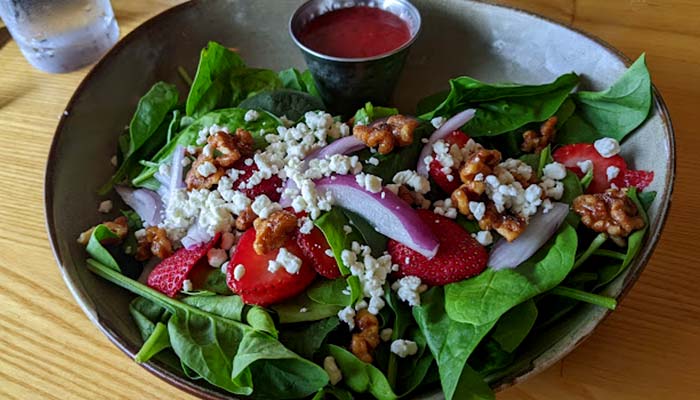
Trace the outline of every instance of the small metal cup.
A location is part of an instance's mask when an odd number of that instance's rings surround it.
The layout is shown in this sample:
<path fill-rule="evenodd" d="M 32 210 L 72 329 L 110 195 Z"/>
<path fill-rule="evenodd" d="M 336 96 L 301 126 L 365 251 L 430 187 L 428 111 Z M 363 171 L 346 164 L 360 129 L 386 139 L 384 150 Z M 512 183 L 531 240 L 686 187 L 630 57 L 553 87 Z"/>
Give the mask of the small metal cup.
<path fill-rule="evenodd" d="M 331 112 L 349 116 L 369 101 L 379 105 L 388 105 L 410 48 L 419 34 L 421 23 L 420 12 L 408 0 L 310 0 L 299 7 L 290 20 L 290 34 L 296 44 L 300 49 L 311 72 L 324 102 Z M 379 8 L 397 15 L 407 23 L 410 31 L 410 39 L 400 47 L 388 53 L 366 58 L 346 58 L 329 56 L 318 52 L 304 45 L 299 39 L 299 34 L 306 24 L 315 18 L 330 11 L 355 6 L 365 6 Z"/>

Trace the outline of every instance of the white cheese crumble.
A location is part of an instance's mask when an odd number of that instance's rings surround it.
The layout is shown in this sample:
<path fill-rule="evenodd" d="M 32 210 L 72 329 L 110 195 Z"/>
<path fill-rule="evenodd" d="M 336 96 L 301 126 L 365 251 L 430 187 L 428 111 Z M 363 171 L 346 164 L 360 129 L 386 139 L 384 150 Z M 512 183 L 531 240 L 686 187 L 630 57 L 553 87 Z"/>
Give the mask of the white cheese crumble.
<path fill-rule="evenodd" d="M 356 302 L 354 307 L 356 311 L 359 311 L 368 308 L 368 303 L 364 300 L 360 300 Z"/>
<path fill-rule="evenodd" d="M 543 172 L 544 177 L 549 178 L 555 180 L 563 180 L 566 176 L 566 169 L 563 164 L 556 162 L 545 165 Z"/>
<path fill-rule="evenodd" d="M 414 170 L 405 170 L 399 172 L 395 174 L 392 180 L 395 184 L 402 185 L 406 185 L 412 188 L 416 192 L 421 194 L 425 194 L 429 192 L 431 188 L 430 184 L 428 179 L 420 175 Z"/>
<path fill-rule="evenodd" d="M 446 198 L 448 199 L 435 201 L 433 204 L 434 208 L 434 213 L 440 215 L 444 216 L 448 218 L 455 219 L 458 214 L 457 209 L 453 205 L 451 198 Z"/>
<path fill-rule="evenodd" d="M 609 158 L 619 154 L 620 150 L 620 145 L 618 141 L 612 138 L 606 138 L 599 139 L 594 142 L 594 146 L 600 155 L 605 158 Z"/>
<path fill-rule="evenodd" d="M 217 171 L 217 169 L 211 162 L 207 161 L 205 161 L 197 167 L 197 172 L 203 177 L 208 177 L 213 174 Z"/>
<path fill-rule="evenodd" d="M 431 123 L 435 129 L 439 129 L 446 121 L 446 118 L 442 117 L 436 117 L 430 120 Z"/>
<path fill-rule="evenodd" d="M 575 164 L 579 167 L 579 168 L 583 174 L 587 174 L 593 167 L 593 162 L 590 160 L 583 160 L 585 161 L 580 161 Z"/>
<path fill-rule="evenodd" d="M 280 248 L 275 260 L 270 260 L 268 263 L 268 271 L 272 273 L 277 272 L 280 268 L 284 268 L 288 273 L 293 275 L 298 274 L 300 270 L 302 265 L 302 261 L 296 256 L 292 253 L 287 250 L 285 247 Z"/>
<path fill-rule="evenodd" d="M 472 235 L 472 238 L 473 237 L 483 246 L 487 246 L 493 243 L 493 239 L 492 235 L 490 231 L 480 231 Z"/>
<path fill-rule="evenodd" d="M 380 339 L 385 342 L 387 342 L 392 339 L 391 338 L 393 333 L 393 329 L 391 328 L 385 328 L 380 331 Z"/>
<path fill-rule="evenodd" d="M 366 162 L 367 163 L 375 166 L 379 165 L 379 161 L 378 159 L 374 157 L 370 157 Z"/>
<path fill-rule="evenodd" d="M 192 280 L 187 279 L 185 281 L 184 279 L 182 286 L 182 290 L 186 292 L 191 292 L 193 289 L 193 285 L 191 281 Z"/>
<path fill-rule="evenodd" d="M 299 313 L 304 313 L 308 312 L 308 308 L 306 307 L 302 307 L 299 309 Z"/>
<path fill-rule="evenodd" d="M 469 209 L 472 214 L 476 220 L 477 221 L 481 221 L 483 218 L 485 214 L 486 208 L 485 204 L 482 202 L 478 202 L 470 201 L 468 204 Z"/>
<path fill-rule="evenodd" d="M 254 110 L 251 109 L 246 112 L 244 116 L 244 121 L 247 122 L 253 122 L 259 119 L 259 115 L 258 111 Z"/>
<path fill-rule="evenodd" d="M 226 274 L 228 273 L 228 268 L 230 264 L 229 261 L 227 261 L 223 263 L 220 268 L 221 272 L 221 273 Z"/>
<path fill-rule="evenodd" d="M 328 375 L 331 385 L 335 385 L 342 380 L 342 373 L 338 366 L 334 357 L 330 356 L 325 356 L 323 363 L 323 367 L 325 371 Z"/>
<path fill-rule="evenodd" d="M 225 250 L 217 248 L 212 248 L 207 252 L 207 256 L 208 262 L 211 267 L 218 268 L 228 259 L 227 253 Z"/>
<path fill-rule="evenodd" d="M 421 303 L 420 295 L 425 287 L 421 283 L 421 278 L 414 276 L 406 276 L 394 282 L 391 288 L 396 291 L 399 298 L 411 306 L 419 306 Z"/>
<path fill-rule="evenodd" d="M 354 176 L 359 186 L 360 186 L 366 190 L 371 193 L 379 193 L 382 189 L 382 179 L 374 175 L 362 173 L 360 173 Z"/>
<path fill-rule="evenodd" d="M 113 202 L 110 200 L 101 201 L 98 207 L 98 212 L 106 214 L 107 213 L 111 212 L 113 208 Z"/>
<path fill-rule="evenodd" d="M 245 275 L 246 271 L 246 270 L 245 266 L 241 264 L 237 264 L 234 268 L 233 272 L 233 276 L 236 281 L 239 281 Z"/>
<path fill-rule="evenodd" d="M 264 195 L 257 196 L 251 205 L 252 210 L 260 217 L 264 219 L 269 217 L 273 213 L 282 209 L 282 207 L 277 203 L 270 200 L 268 196 L 263 194 Z"/>
<path fill-rule="evenodd" d="M 619 168 L 615 166 L 610 166 L 606 169 L 606 173 L 608 181 L 612 181 L 613 179 L 617 178 L 620 172 Z"/>
<path fill-rule="evenodd" d="M 344 225 L 343 228 L 343 230 L 346 235 L 352 233 L 353 231 L 352 227 L 351 227 L 348 225 Z"/>
<path fill-rule="evenodd" d="M 354 318 L 356 314 L 356 312 L 352 307 L 348 306 L 338 312 L 338 317 L 341 321 L 346 323 L 351 331 L 353 330 L 355 326 L 355 322 Z"/>
<path fill-rule="evenodd" d="M 392 342 L 390 348 L 391 352 L 395 354 L 401 358 L 405 358 L 405 357 L 414 355 L 418 352 L 418 347 L 416 343 L 409 340 L 399 339 Z"/>
<path fill-rule="evenodd" d="M 346 249 L 341 252 L 341 260 L 350 270 L 351 274 L 358 277 L 363 291 L 363 298 L 369 298 L 368 306 L 367 308 L 369 312 L 376 315 L 386 304 L 383 298 L 384 292 L 383 285 L 385 284 L 387 277 L 392 270 L 392 263 L 391 256 L 387 253 L 375 259 L 371 254 L 371 249 L 367 246 L 361 245 L 354 241 L 350 249 Z"/>

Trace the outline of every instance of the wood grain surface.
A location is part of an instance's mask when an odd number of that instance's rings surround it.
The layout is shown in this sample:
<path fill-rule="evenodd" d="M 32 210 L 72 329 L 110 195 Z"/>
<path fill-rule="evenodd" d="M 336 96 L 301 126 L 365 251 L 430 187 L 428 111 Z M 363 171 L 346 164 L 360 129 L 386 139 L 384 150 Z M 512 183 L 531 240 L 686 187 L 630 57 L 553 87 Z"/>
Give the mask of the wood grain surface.
<path fill-rule="evenodd" d="M 602 324 L 589 340 L 558 364 L 533 379 L 499 394 L 498 399 L 700 399 L 700 265 L 695 234 L 700 224 L 700 190 L 693 180 L 700 168 L 700 135 L 697 131 L 700 93 L 700 0 L 509 0 L 500 2 L 530 10 L 598 36 L 634 59 L 645 50 L 653 79 L 668 104 L 676 130 L 678 150 L 678 171 L 672 210 L 663 237 L 646 271 L 615 313 Z M 47 75 L 29 67 L 13 41 L 0 49 L 0 259 L 0 399 L 185 399 L 190 397 L 154 377 L 119 352 L 82 313 L 64 285 L 52 255 L 45 232 L 42 193 L 45 162 L 54 129 L 66 103 L 87 70 L 61 75 Z M 155 14 L 175 4 L 176 0 L 113 0 L 122 35 Z"/>

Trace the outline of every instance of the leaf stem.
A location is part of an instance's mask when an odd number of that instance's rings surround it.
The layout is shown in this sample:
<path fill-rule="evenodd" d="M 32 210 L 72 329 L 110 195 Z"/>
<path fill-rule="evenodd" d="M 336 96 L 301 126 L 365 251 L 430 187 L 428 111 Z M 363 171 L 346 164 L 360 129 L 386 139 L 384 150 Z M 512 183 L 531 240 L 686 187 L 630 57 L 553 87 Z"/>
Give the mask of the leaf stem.
<path fill-rule="evenodd" d="M 163 334 L 167 334 L 167 327 L 163 322 L 158 322 L 156 325 L 154 330 L 148 338 L 134 358 L 137 363 L 142 363 L 147 361 L 154 356 L 164 348 L 161 343 Z"/>
<path fill-rule="evenodd" d="M 598 249 L 593 252 L 593 255 L 617 259 L 620 260 L 625 260 L 626 256 L 626 254 L 615 251 L 603 249 Z"/>
<path fill-rule="evenodd" d="M 613 310 L 616 308 L 617 304 L 616 300 L 612 298 L 591 293 L 576 289 L 560 286 L 551 289 L 550 293 L 556 295 L 573 299 Z"/>
<path fill-rule="evenodd" d="M 590 256 L 604 244 L 608 237 L 605 233 L 601 233 L 596 236 L 590 245 L 578 258 L 574 264 L 573 269 L 576 269 L 582 265 Z"/>

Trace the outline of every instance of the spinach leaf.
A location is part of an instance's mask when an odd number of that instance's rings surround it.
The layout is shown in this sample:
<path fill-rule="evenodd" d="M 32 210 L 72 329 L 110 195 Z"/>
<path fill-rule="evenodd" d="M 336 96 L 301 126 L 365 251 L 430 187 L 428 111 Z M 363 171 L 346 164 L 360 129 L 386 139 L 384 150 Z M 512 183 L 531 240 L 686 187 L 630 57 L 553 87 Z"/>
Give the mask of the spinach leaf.
<path fill-rule="evenodd" d="M 552 289 L 550 293 L 554 295 L 565 297 L 595 305 L 613 310 L 617 307 L 617 303 L 614 298 L 598 295 L 581 290 L 562 286 L 559 286 Z"/>
<path fill-rule="evenodd" d="M 256 306 L 252 306 L 246 314 L 246 322 L 254 329 L 258 331 L 267 333 L 274 338 L 278 338 L 278 332 L 273 320 L 269 313 L 263 308 Z"/>
<path fill-rule="evenodd" d="M 562 126 L 558 128 L 557 132 L 554 139 L 555 143 L 560 144 L 591 143 L 603 137 L 596 129 L 581 116 L 578 110 L 571 116 L 570 116 Z"/>
<path fill-rule="evenodd" d="M 145 363 L 161 351 L 170 347 L 170 340 L 166 324 L 158 321 L 153 331 L 134 358 L 137 363 Z"/>
<path fill-rule="evenodd" d="M 156 131 L 173 108 L 177 105 L 179 97 L 178 91 L 175 85 L 170 84 L 163 82 L 157 82 L 139 101 L 136 110 L 132 118 L 129 129 L 130 136 L 129 149 L 126 155 L 131 155 L 143 145 Z"/>
<path fill-rule="evenodd" d="M 328 378 L 324 370 L 317 365 L 294 354 L 272 337 L 256 330 L 250 326 L 200 309 L 168 297 L 101 264 L 93 259 L 88 259 L 88 268 L 94 273 L 167 309 L 172 315 L 168 321 L 168 331 L 172 348 L 184 364 L 210 383 L 235 394 L 246 395 L 252 394 L 255 385 L 257 395 L 282 398 L 304 397 L 315 393 L 327 384 Z M 209 299 L 209 296 L 195 299 Z"/>
<path fill-rule="evenodd" d="M 212 314 L 235 321 L 243 322 L 243 316 L 244 304 L 239 296 L 231 295 L 233 296 L 188 296 L 183 298 L 182 302 L 189 305 L 206 312 Z"/>
<path fill-rule="evenodd" d="M 487 399 L 491 391 L 482 378 L 467 365 L 468 358 L 487 333 L 494 327 L 495 321 L 489 322 L 483 325 L 476 325 L 459 322 L 449 318 L 445 310 L 445 300 L 443 287 L 435 287 L 421 295 L 421 305 L 413 308 L 413 315 L 437 363 L 443 391 L 447 400 L 458 399 Z"/>
<path fill-rule="evenodd" d="M 511 353 L 519 346 L 531 330 L 535 323 L 538 313 L 534 300 L 530 299 L 514 307 L 507 312 L 503 314 L 496 324 L 491 335 L 492 339 L 499 344 L 504 351 Z"/>
<path fill-rule="evenodd" d="M 310 299 L 305 292 L 293 299 L 287 301 L 283 303 L 273 305 L 271 308 L 277 315 L 280 323 L 285 324 L 303 322 L 316 321 L 335 316 L 344 307 L 336 305 L 318 303 Z M 305 312 L 299 312 L 304 308 Z"/>
<path fill-rule="evenodd" d="M 371 102 L 367 102 L 364 107 L 359 109 L 354 116 L 354 123 L 358 125 L 368 125 L 372 122 L 377 119 L 388 117 L 394 115 L 399 114 L 399 110 L 396 108 L 390 108 L 386 107 L 374 106 Z"/>
<path fill-rule="evenodd" d="M 428 137 L 434 132 L 434 128 L 431 124 L 423 122 L 414 132 L 414 140 L 410 145 L 396 149 L 390 153 L 385 155 L 377 153 L 373 153 L 368 149 L 363 150 L 357 154 L 363 163 L 363 172 L 378 176 L 382 179 L 384 184 L 391 183 L 395 174 L 406 169 L 415 169 L 417 160 L 424 145 L 421 140 Z M 363 162 L 373 157 L 380 162 L 376 165 L 365 163 Z"/>
<path fill-rule="evenodd" d="M 364 243 L 371 247 L 373 257 L 380 257 L 387 248 L 387 245 L 389 238 L 377 232 L 375 228 L 364 218 L 358 214 L 345 209 L 341 210 L 348 218 L 349 225 L 359 232 L 363 239 Z"/>
<path fill-rule="evenodd" d="M 369 393 L 380 400 L 393 400 L 399 398 L 393 391 L 387 379 L 382 372 L 371 364 L 366 363 L 358 359 L 355 355 L 340 347 L 333 345 L 329 345 L 329 354 L 335 358 L 337 364 L 343 375 L 343 381 L 349 388 L 358 393 Z"/>
<path fill-rule="evenodd" d="M 235 132 L 237 128 L 242 128 L 248 130 L 252 134 L 255 141 L 256 147 L 260 148 L 266 145 L 264 134 L 276 132 L 276 128 L 281 125 L 281 121 L 273 115 L 263 111 L 256 121 L 245 121 L 244 117 L 247 110 L 239 108 L 229 108 L 211 112 L 201 117 L 182 131 L 158 152 L 151 160 L 151 162 L 158 165 L 169 160 L 173 152 L 178 145 L 184 146 L 195 145 L 198 138 L 199 131 L 215 124 L 226 128 L 231 132 Z M 133 185 L 137 186 L 141 186 L 150 179 L 151 179 L 158 169 L 157 165 L 143 168 L 139 175 L 132 180 Z"/>
<path fill-rule="evenodd" d="M 469 358 L 469 364 L 480 376 L 485 377 L 496 372 L 504 369 L 512 363 L 515 357 L 514 354 L 505 351 L 492 337 L 487 340 L 484 340 L 475 350 L 473 355 Z"/>
<path fill-rule="evenodd" d="M 186 102 L 186 114 L 190 116 L 200 116 L 214 109 L 229 106 L 228 102 L 231 98 L 229 83 L 230 74 L 233 69 L 245 67 L 245 64 L 239 55 L 215 42 L 210 42 L 201 52 L 197 71 Z"/>
<path fill-rule="evenodd" d="M 571 205 L 576 197 L 583 194 L 583 188 L 578 176 L 567 169 L 567 176 L 561 181 L 564 188 L 563 196 L 559 201 Z M 568 224 L 574 227 L 577 227 L 580 221 L 580 217 L 574 211 L 570 211 L 565 220 Z"/>
<path fill-rule="evenodd" d="M 566 122 L 575 114 L 576 108 L 576 104 L 572 99 L 570 95 L 560 107 L 555 114 L 557 121 L 556 128 L 559 129 L 566 124 Z"/>
<path fill-rule="evenodd" d="M 643 192 L 637 193 L 637 195 L 639 202 L 642 206 L 644 211 L 648 211 L 648 210 L 655 199 L 657 194 L 657 192 L 653 191 L 646 191 L 648 192 Z"/>
<path fill-rule="evenodd" d="M 313 96 L 321 98 L 321 96 L 314 78 L 310 70 L 305 70 L 301 75 L 301 80 L 304 84 L 307 92 Z"/>
<path fill-rule="evenodd" d="M 607 90 L 600 92 L 579 91 L 575 96 L 578 106 L 578 113 L 599 132 L 605 136 L 614 138 L 620 141 L 628 134 L 640 125 L 647 117 L 651 108 L 652 96 L 651 79 L 647 68 L 644 54 Z"/>
<path fill-rule="evenodd" d="M 307 70 L 301 73 L 293 67 L 279 72 L 278 76 L 284 88 L 297 91 L 303 92 L 319 98 L 320 96 L 310 71 Z"/>
<path fill-rule="evenodd" d="M 232 93 L 232 98 L 229 104 L 232 106 L 237 106 L 244 100 L 261 92 L 274 90 L 279 88 L 283 85 L 275 72 L 266 69 L 242 68 L 238 68 L 231 71 L 231 76 L 230 81 Z"/>
<path fill-rule="evenodd" d="M 318 392 L 311 400 L 326 400 L 330 399 L 343 400 L 353 400 L 352 393 L 346 390 L 333 386 L 329 386 Z"/>
<path fill-rule="evenodd" d="M 548 291 L 563 281 L 573 267 L 577 245 L 576 231 L 565 223 L 552 240 L 529 259 L 516 268 L 496 271 L 490 268 L 473 278 L 445 286 L 445 308 L 448 316 L 456 321 L 479 325 L 495 322 L 500 316 L 513 307 L 541 293 Z"/>
<path fill-rule="evenodd" d="M 265 91 L 248 98 L 239 104 L 239 108 L 249 109 L 264 110 L 276 116 L 285 116 L 291 120 L 296 121 L 302 118 L 306 112 L 313 111 L 324 110 L 325 106 L 318 97 L 315 97 L 306 93 L 290 90 L 276 90 L 272 91 Z"/>
<path fill-rule="evenodd" d="M 86 250 L 90 255 L 101 263 L 116 271 L 122 272 L 118 264 L 110 253 L 102 244 L 103 241 L 117 241 L 120 239 L 117 235 L 104 225 L 101 224 L 96 226 L 89 239 Z"/>
<path fill-rule="evenodd" d="M 318 303 L 345 307 L 351 304 L 351 297 L 343 292 L 347 287 L 347 282 L 342 279 L 326 280 L 328 279 L 321 279 L 308 288 L 306 294 L 311 300 Z"/>
<path fill-rule="evenodd" d="M 156 323 L 164 319 L 164 316 L 167 312 L 165 308 L 153 302 L 142 297 L 137 297 L 129 303 L 129 311 L 144 341 L 150 337 L 155 329 Z"/>
<path fill-rule="evenodd" d="M 329 335 L 339 326 L 340 322 L 336 316 L 332 317 L 299 326 L 285 326 L 280 332 L 279 339 L 287 348 L 305 358 L 311 359 L 324 343 Z"/>

